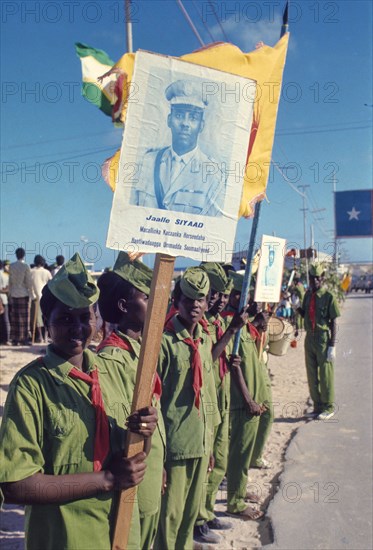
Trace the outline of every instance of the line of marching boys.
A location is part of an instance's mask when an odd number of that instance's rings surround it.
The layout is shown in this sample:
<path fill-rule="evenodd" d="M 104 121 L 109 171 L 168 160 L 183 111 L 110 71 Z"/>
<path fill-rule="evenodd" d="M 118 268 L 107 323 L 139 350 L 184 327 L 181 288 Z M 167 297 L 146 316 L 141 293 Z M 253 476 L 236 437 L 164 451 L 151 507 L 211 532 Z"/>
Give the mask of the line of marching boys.
<path fill-rule="evenodd" d="M 77 254 L 65 264 L 44 289 L 40 305 L 51 340 L 45 354 L 21 369 L 10 384 L 0 435 L 1 490 L 6 502 L 26 505 L 26 548 L 33 550 L 110 550 L 119 490 L 139 485 L 127 549 L 185 550 L 193 548 L 193 540 L 216 543 L 221 539 L 216 531 L 230 528 L 232 524 L 215 516 L 214 508 L 219 486 L 227 476 L 227 514 L 247 520 L 256 520 L 262 516 L 257 495 L 247 494 L 248 468 L 266 466 L 262 453 L 273 419 L 270 383 L 266 367 L 261 357 L 261 340 L 268 321 L 265 313 L 254 314 L 253 306 L 238 311 L 244 277 L 232 271 L 228 279 L 220 264 L 208 263 L 187 270 L 174 288 L 172 309 L 167 317 L 153 389 L 153 405 L 130 414 L 142 336 L 153 270 L 121 252 L 112 271 L 103 274 L 96 285 Z M 97 302 L 104 321 L 116 324 L 117 329 L 102 342 L 95 353 L 88 348 L 94 325 L 93 305 Z M 123 450 L 127 429 L 145 437 L 144 451 L 131 458 L 123 458 Z M 232 356 L 233 339 L 240 328 L 241 332 L 238 355 Z"/>

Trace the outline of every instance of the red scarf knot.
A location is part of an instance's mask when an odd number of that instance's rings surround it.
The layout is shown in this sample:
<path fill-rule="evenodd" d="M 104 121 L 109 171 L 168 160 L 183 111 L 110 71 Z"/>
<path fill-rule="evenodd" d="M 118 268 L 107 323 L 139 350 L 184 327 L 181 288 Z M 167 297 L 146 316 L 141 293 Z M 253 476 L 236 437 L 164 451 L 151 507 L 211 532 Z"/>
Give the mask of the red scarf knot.
<path fill-rule="evenodd" d="M 193 382 L 192 386 L 194 391 L 195 397 L 194 404 L 198 410 L 200 406 L 200 391 L 202 387 L 203 383 L 202 374 L 202 362 L 200 354 L 198 349 L 201 339 L 201 338 L 194 340 L 190 337 L 183 339 L 183 342 L 187 345 L 192 348 L 191 366 L 193 374 Z M 165 330 L 175 333 L 176 332 L 171 319 L 165 326 Z"/>

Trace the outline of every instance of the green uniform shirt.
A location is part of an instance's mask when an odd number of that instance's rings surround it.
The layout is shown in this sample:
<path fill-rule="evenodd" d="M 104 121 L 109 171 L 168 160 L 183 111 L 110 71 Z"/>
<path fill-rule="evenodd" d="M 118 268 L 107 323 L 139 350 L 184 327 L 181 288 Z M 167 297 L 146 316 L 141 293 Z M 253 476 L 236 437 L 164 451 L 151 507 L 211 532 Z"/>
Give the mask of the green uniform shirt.
<path fill-rule="evenodd" d="M 258 353 L 255 341 L 251 336 L 247 327 L 244 327 L 241 332 L 238 354 L 241 358 L 241 369 L 246 385 L 251 396 L 257 404 L 261 404 L 271 399 L 268 393 L 268 387 L 266 383 L 267 379 L 264 369 L 266 368 L 263 362 L 259 361 Z M 231 382 L 231 410 L 246 409 L 245 403 L 241 393 L 234 381 Z"/>
<path fill-rule="evenodd" d="M 306 292 L 303 284 L 298 284 L 294 286 L 294 292 L 298 297 L 301 303 L 304 297 L 305 293 Z"/>
<path fill-rule="evenodd" d="M 159 372 L 163 385 L 162 389 L 161 406 L 166 429 L 167 445 L 167 459 L 176 460 L 202 457 L 210 452 L 214 427 L 220 423 L 220 416 L 218 408 L 213 371 L 213 364 L 211 352 L 211 338 L 203 330 L 200 324 L 197 325 L 194 338 L 200 338 L 199 351 L 202 363 L 202 387 L 200 391 L 200 406 L 198 410 L 194 404 L 195 398 L 193 387 L 193 371 L 191 366 L 192 348 L 182 340 L 190 337 L 189 333 L 181 323 L 176 315 L 172 320 L 176 332 L 165 331 L 163 335 L 158 365 Z"/>
<path fill-rule="evenodd" d="M 144 479 L 138 487 L 137 493 L 140 516 L 151 515 L 157 512 L 160 502 L 162 478 L 166 439 L 163 419 L 158 401 L 154 398 L 153 403 L 158 411 L 158 425 L 152 437 L 151 451 L 146 461 L 147 467 Z M 137 368 L 140 352 L 141 342 L 133 339 L 116 330 L 117 335 L 130 344 L 133 351 L 127 351 L 119 347 L 107 346 L 100 351 L 99 356 L 110 361 L 115 361 L 124 375 L 124 381 L 127 395 L 131 401 L 128 405 L 127 415 L 129 416 L 131 411 L 131 405 L 136 379 Z"/>
<path fill-rule="evenodd" d="M 93 472 L 93 461 L 95 426 L 95 413 L 90 398 L 90 386 L 83 381 L 71 378 L 68 374 L 73 365 L 54 353 L 49 345 L 45 357 L 35 360 L 20 371 L 11 382 L 4 412 L 4 416 L 0 434 L 0 460 L 1 466 L 0 483 L 22 480 L 37 473 L 55 475 Z M 76 549 L 107 550 L 110 546 L 110 530 L 114 522 L 113 512 L 114 504 L 113 493 L 105 493 L 96 497 L 74 500 L 74 484 L 72 480 L 71 485 L 71 501 L 63 504 L 36 505 L 26 506 L 26 525 L 27 549 L 38 550 Z M 97 366 L 103 399 L 110 426 L 110 452 L 106 462 L 111 458 L 113 452 L 120 451 L 123 447 L 126 432 L 124 428 L 127 412 L 128 397 L 123 386 L 123 378 L 115 363 L 109 365 L 87 349 L 84 353 L 84 360 L 88 372 Z"/>
<path fill-rule="evenodd" d="M 213 363 L 213 369 L 218 402 L 219 411 L 222 412 L 229 410 L 230 402 L 230 387 L 231 381 L 230 372 L 228 371 L 222 380 L 220 376 L 220 363 L 219 358 Z M 208 329 L 210 333 L 213 345 L 217 343 L 217 327 L 212 323 L 216 320 L 221 321 L 221 326 L 223 333 L 225 332 L 230 323 L 231 318 L 224 318 L 219 314 L 215 316 L 207 312 L 205 316 L 208 324 Z M 228 352 L 226 347 L 226 354 L 228 357 Z"/>
<path fill-rule="evenodd" d="M 324 288 L 320 288 L 316 293 L 316 305 L 315 309 L 316 313 L 316 324 L 315 328 L 324 331 L 328 331 L 330 327 L 330 322 L 341 315 L 340 313 L 336 299 L 331 293 Z M 309 289 L 304 296 L 302 307 L 305 313 L 304 318 L 305 331 L 312 331 L 312 324 L 309 315 L 309 309 L 312 293 Z"/>

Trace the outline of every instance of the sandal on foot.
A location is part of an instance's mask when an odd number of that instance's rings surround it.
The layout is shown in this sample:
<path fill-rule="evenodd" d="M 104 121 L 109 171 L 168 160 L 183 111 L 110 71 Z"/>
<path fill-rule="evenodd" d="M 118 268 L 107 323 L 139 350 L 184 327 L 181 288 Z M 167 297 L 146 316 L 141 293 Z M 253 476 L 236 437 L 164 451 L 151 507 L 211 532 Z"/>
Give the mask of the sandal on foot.
<path fill-rule="evenodd" d="M 253 521 L 258 520 L 262 518 L 264 516 L 264 512 L 259 510 L 257 510 L 249 506 L 247 508 L 240 512 L 236 513 L 228 513 L 228 515 L 242 519 L 244 521 L 255 520 Z"/>
<path fill-rule="evenodd" d="M 261 469 L 271 469 L 273 465 L 270 461 L 267 460 L 262 458 L 262 459 L 255 464 L 250 466 L 252 467 L 250 468 Z"/>
<path fill-rule="evenodd" d="M 253 493 L 247 492 L 245 498 L 245 500 L 250 502 L 253 503 L 260 504 L 261 502 L 259 496 Z"/>

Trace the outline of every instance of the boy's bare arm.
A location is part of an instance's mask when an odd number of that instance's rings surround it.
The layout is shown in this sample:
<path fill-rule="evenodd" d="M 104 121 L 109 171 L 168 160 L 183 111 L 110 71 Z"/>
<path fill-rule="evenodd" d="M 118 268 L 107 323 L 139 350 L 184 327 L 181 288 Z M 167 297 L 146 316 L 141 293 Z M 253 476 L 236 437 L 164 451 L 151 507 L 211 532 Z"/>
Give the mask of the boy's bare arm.
<path fill-rule="evenodd" d="M 242 328 L 244 327 L 248 320 L 248 314 L 246 309 L 240 312 L 235 313 L 232 319 L 230 324 L 223 335 L 221 339 L 217 341 L 217 343 L 213 345 L 212 350 L 212 355 L 213 361 L 216 361 L 221 355 L 233 336 Z"/>
<path fill-rule="evenodd" d="M 248 413 L 255 416 L 260 416 L 264 412 L 263 407 L 256 403 L 252 398 L 250 394 L 243 376 L 240 364 L 242 359 L 237 355 L 235 356 L 231 356 L 229 367 L 234 381 L 242 396 L 246 406 Z"/>
<path fill-rule="evenodd" d="M 146 466 L 144 461 L 147 456 L 143 451 L 131 458 L 123 458 L 120 454 L 111 461 L 109 469 L 98 472 L 60 475 L 50 475 L 38 473 L 19 481 L 4 483 L 1 486 L 6 502 L 25 505 L 42 504 L 61 504 L 66 502 L 94 496 L 102 493 L 130 488 L 140 483 L 144 477 Z"/>

